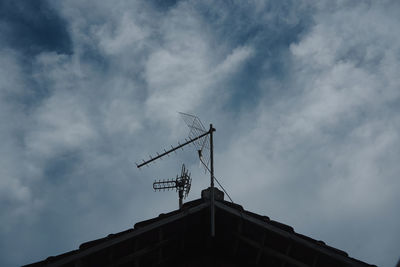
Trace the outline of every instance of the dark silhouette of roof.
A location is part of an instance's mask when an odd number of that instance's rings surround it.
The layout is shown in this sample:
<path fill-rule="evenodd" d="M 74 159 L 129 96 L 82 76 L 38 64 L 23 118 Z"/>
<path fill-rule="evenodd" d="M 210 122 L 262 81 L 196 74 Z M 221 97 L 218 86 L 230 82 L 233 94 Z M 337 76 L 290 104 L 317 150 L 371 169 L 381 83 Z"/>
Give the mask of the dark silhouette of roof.
<path fill-rule="evenodd" d="M 81 244 L 78 249 L 25 266 L 287 266 L 321 266 L 325 267 L 334 266 L 374 266 L 350 257 L 346 252 L 329 246 L 324 243 L 295 232 L 292 227 L 269 219 L 267 216 L 262 216 L 245 210 L 239 205 L 224 201 L 222 192 L 215 188 L 215 211 L 216 233 L 214 239 L 210 235 L 210 189 L 202 191 L 202 198 L 185 203 L 181 209 L 164 214 L 152 219 L 136 223 L 134 228 L 102 238 Z"/>

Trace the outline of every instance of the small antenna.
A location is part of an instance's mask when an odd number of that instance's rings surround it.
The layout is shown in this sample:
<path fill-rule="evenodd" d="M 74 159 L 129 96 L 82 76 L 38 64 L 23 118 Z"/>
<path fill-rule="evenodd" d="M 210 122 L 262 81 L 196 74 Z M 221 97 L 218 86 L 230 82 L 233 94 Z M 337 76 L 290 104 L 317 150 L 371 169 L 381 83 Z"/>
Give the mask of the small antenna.
<path fill-rule="evenodd" d="M 181 209 L 183 204 L 183 198 L 185 198 L 188 196 L 191 186 L 191 182 L 192 180 L 190 176 L 191 175 L 185 167 L 184 163 L 182 166 L 181 175 L 179 176 L 177 175 L 176 179 L 163 180 L 162 182 L 161 180 L 153 182 L 153 189 L 156 191 L 161 191 L 161 190 L 165 191 L 165 189 L 169 190 L 170 189 L 176 189 L 177 192 L 178 190 L 179 200 L 179 209 Z"/>

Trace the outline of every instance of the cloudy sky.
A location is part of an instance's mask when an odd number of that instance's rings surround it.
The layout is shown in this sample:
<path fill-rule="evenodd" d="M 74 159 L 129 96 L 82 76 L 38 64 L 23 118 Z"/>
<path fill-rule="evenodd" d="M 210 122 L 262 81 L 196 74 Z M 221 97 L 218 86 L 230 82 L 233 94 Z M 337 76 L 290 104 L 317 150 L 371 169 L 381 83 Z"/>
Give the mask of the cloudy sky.
<path fill-rule="evenodd" d="M 177 194 L 172 192 L 152 192 L 153 179 L 175 177 L 184 162 L 192 172 L 193 184 L 188 200 L 199 198 L 201 190 L 208 186 L 208 177 L 200 167 L 193 147 L 139 171 L 133 163 L 185 139 L 189 131 L 177 112 L 182 111 L 198 115 L 206 126 L 211 122 L 215 127 L 215 173 L 235 201 L 249 210 L 293 226 L 296 231 L 346 251 L 351 257 L 382 266 L 394 266 L 400 255 L 400 74 L 400 1 L 277 1 L 161 1 L 79 1 L 23 1 L 1 0 L 0 8 L 0 266 L 12 266 L 25 264 L 75 249 L 82 243 L 130 228 L 135 223 L 178 208 Z"/>

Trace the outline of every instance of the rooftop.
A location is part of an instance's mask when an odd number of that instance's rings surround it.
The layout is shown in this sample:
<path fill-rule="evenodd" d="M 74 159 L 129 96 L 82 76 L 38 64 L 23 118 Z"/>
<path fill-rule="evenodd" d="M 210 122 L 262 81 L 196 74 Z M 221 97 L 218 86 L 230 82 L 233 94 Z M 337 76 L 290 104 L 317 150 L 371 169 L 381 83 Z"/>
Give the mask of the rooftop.
<path fill-rule="evenodd" d="M 78 249 L 25 266 L 172 266 L 305 266 L 374 266 L 350 257 L 346 252 L 332 247 L 320 241 L 295 232 L 292 227 L 270 219 L 266 216 L 260 215 L 244 210 L 242 206 L 223 200 L 223 193 L 215 188 L 215 237 L 210 236 L 210 189 L 202 191 L 202 198 L 185 203 L 181 209 L 160 215 L 152 219 L 136 223 L 133 228 L 98 239 L 81 244 Z"/>

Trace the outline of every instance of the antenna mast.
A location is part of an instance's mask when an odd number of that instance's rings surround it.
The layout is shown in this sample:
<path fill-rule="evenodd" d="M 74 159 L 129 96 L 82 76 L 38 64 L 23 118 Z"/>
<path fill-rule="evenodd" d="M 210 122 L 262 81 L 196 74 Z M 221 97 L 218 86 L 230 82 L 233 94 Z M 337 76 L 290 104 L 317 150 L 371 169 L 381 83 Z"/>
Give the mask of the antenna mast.
<path fill-rule="evenodd" d="M 214 171 L 213 152 L 213 131 L 215 131 L 215 130 L 212 126 L 212 124 L 210 124 L 210 131 L 209 129 L 210 135 L 210 157 L 211 165 L 210 178 L 211 198 L 211 236 L 214 237 L 215 235 L 215 205 L 214 186 Z"/>

